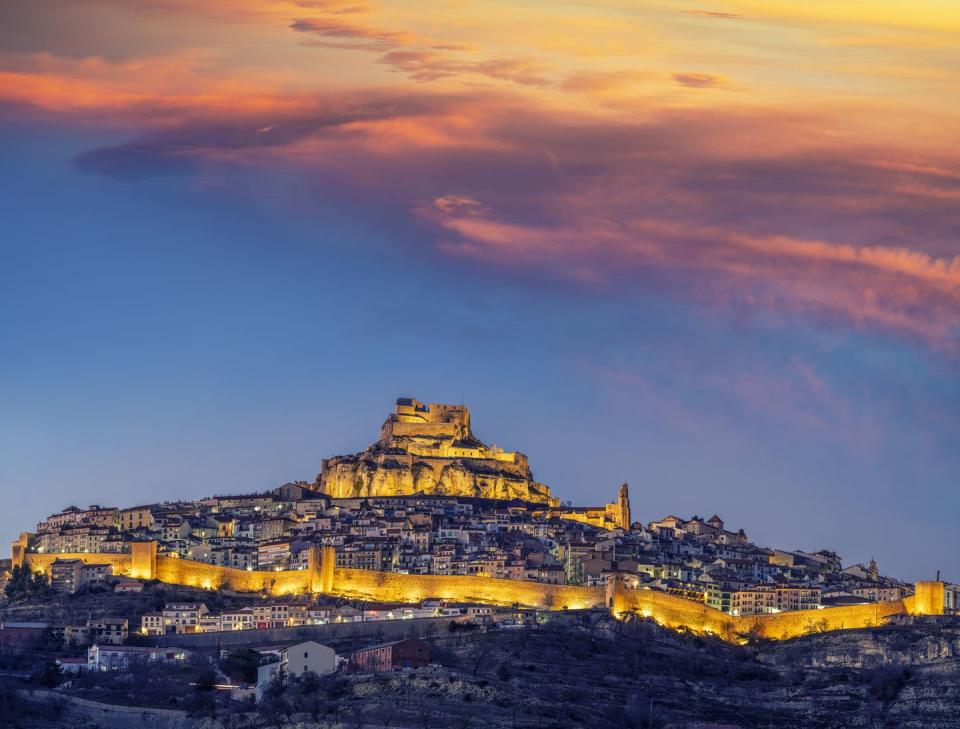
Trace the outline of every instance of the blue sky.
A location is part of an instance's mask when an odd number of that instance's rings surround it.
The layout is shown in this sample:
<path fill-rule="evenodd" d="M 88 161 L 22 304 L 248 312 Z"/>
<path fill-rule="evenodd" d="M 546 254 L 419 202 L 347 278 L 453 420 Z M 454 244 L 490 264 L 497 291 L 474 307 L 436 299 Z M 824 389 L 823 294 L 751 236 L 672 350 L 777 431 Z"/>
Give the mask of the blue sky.
<path fill-rule="evenodd" d="M 393 218 L 368 211 L 365 200 L 306 196 L 301 172 L 237 167 L 218 185 L 189 170 L 126 181 L 81 169 L 76 156 L 124 138 L 122 131 L 7 121 L 2 128 L 0 208 L 4 232 L 0 255 L 0 481 L 9 499 L 0 515 L 0 534 L 8 539 L 70 503 L 130 504 L 268 488 L 292 479 L 313 479 L 324 456 L 359 450 L 371 443 L 397 395 L 412 395 L 427 401 L 462 401 L 471 407 L 479 437 L 529 454 L 535 475 L 564 499 L 602 504 L 623 480 L 630 483 L 635 519 L 718 514 L 762 544 L 787 548 L 836 549 L 848 563 L 876 558 L 883 571 L 909 578 L 930 577 L 937 568 L 960 580 L 958 415 L 960 387 L 955 357 L 902 337 L 779 311 L 720 309 L 641 281 L 610 288 L 579 288 L 538 273 L 435 255 L 416 225 L 397 227 Z"/>

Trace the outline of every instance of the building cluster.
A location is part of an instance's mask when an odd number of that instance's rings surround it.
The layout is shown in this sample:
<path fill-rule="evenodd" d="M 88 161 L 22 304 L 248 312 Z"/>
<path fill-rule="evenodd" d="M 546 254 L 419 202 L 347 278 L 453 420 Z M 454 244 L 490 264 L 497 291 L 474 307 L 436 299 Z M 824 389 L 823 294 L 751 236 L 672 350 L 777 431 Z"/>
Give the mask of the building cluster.
<path fill-rule="evenodd" d="M 700 602 L 736 616 L 899 599 L 911 591 L 910 585 L 879 575 L 875 564 L 842 568 L 840 557 L 832 552 L 781 551 L 753 545 L 743 530 L 729 531 L 720 517 L 683 519 L 671 516 L 645 524 L 635 522 L 626 527 L 596 526 L 592 515 L 530 502 L 422 495 L 332 499 L 303 483 L 288 483 L 269 492 L 117 509 L 94 505 L 82 510 L 72 506 L 40 523 L 28 549 L 44 553 L 123 552 L 136 540 L 157 540 L 161 554 L 243 570 L 305 570 L 311 545 L 333 547 L 337 567 L 411 574 L 462 575 L 592 586 L 604 585 L 614 573 L 624 576 L 631 588 L 658 590 Z M 230 630 L 269 623 L 299 624 L 331 619 L 318 608 L 286 606 L 268 618 L 265 611 L 197 617 L 197 629 Z M 55 560 L 51 569 L 54 588 L 70 593 L 88 584 L 111 583 L 115 589 L 136 589 L 135 582 L 112 576 L 109 565 L 66 558 Z M 155 614 L 148 630 L 168 630 L 167 616 Z M 623 513 L 630 513 L 625 485 L 619 494 Z"/>
<path fill-rule="evenodd" d="M 167 603 L 161 611 L 143 614 L 141 618 L 140 633 L 147 636 L 293 627 L 313 625 L 421 618 L 460 617 L 475 622 L 481 622 L 492 617 L 492 608 L 486 605 L 460 604 L 437 600 L 425 600 L 416 605 L 367 603 L 360 607 L 324 605 L 295 600 L 290 602 L 273 602 L 226 610 L 216 614 L 211 613 L 204 603 L 191 602 Z"/>
<path fill-rule="evenodd" d="M 331 647 L 309 640 L 280 648 L 262 650 L 255 684 L 250 686 L 220 686 L 234 690 L 237 698 L 252 696 L 259 702 L 273 683 L 284 684 L 307 673 L 325 676 L 341 671 L 358 672 L 387 672 L 428 666 L 432 658 L 432 645 L 424 640 L 409 638 L 360 648 L 342 656 Z M 121 646 L 106 644 L 94 644 L 88 648 L 85 656 L 64 656 L 57 659 L 57 664 L 66 673 L 119 671 L 129 671 L 134 664 L 178 664 L 189 659 L 193 652 L 177 647 Z"/>

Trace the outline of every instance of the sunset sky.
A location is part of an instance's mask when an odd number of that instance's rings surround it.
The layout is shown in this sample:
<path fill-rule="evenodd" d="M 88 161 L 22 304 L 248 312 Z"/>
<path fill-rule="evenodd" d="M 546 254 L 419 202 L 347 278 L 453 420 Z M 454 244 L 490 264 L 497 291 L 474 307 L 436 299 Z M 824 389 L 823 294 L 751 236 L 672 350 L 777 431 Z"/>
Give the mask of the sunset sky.
<path fill-rule="evenodd" d="M 960 7 L 956 0 L 803 0 L 520 2 L 328 0 L 0 0 L 0 479 L 5 497 L 0 523 L 4 542 L 69 503 L 120 505 L 256 490 L 316 475 L 323 457 L 368 446 L 397 396 L 468 404 L 480 438 L 529 455 L 535 474 L 566 501 L 603 504 L 628 480 L 636 519 L 718 514 L 762 545 L 839 551 L 847 564 L 876 558 L 884 574 L 960 580 Z"/>

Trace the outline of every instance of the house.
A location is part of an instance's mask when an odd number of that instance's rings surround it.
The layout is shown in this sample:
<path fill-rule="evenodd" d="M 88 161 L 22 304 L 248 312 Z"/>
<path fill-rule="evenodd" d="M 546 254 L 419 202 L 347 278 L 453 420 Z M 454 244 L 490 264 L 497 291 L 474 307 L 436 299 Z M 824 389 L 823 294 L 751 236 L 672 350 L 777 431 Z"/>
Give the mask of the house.
<path fill-rule="evenodd" d="M 209 610 L 204 603 L 167 603 L 163 611 L 163 621 L 165 632 L 178 634 L 198 632 L 201 617 L 208 614 Z"/>
<path fill-rule="evenodd" d="M 7 648 L 31 648 L 41 641 L 50 624 L 44 622 L 27 622 L 1 621 L 0 626 L 0 647 Z"/>
<path fill-rule="evenodd" d="M 121 618 L 115 618 L 103 617 L 88 622 L 90 637 L 93 641 L 100 644 L 115 645 L 123 645 L 127 640 L 129 632 L 128 620 Z"/>
<path fill-rule="evenodd" d="M 167 647 L 111 646 L 102 646 L 95 644 L 88 649 L 87 660 L 87 669 L 97 671 L 120 670 L 128 668 L 133 661 L 154 661 L 173 662 L 182 661 L 189 657 L 189 652 L 179 648 Z"/>
<path fill-rule="evenodd" d="M 758 585 L 750 588 L 734 592 L 731 599 L 731 614 L 736 615 L 754 615 L 789 611 L 817 609 L 821 607 L 821 592 L 819 588 L 802 586 L 768 585 Z"/>
<path fill-rule="evenodd" d="M 335 651 L 331 648 L 313 641 L 305 641 L 285 648 L 278 653 L 281 660 L 259 666 L 257 679 L 256 700 L 260 701 L 269 684 L 278 678 L 283 681 L 290 676 L 300 676 L 308 672 L 321 676 L 328 675 L 335 672 L 338 666 L 338 659 Z"/>
<path fill-rule="evenodd" d="M 64 673 L 73 674 L 77 674 L 87 667 L 88 659 L 84 656 L 78 656 L 74 657 L 58 657 L 55 662 Z"/>
<path fill-rule="evenodd" d="M 141 616 L 141 634 L 150 636 L 163 635 L 166 633 L 164 625 L 164 618 L 162 613 L 155 612 L 151 613 L 146 613 Z"/>
<path fill-rule="evenodd" d="M 256 627 L 253 621 L 254 617 L 252 608 L 243 608 L 225 611 L 221 615 L 221 630 L 226 631 L 250 629 Z"/>
<path fill-rule="evenodd" d="M 342 606 L 334 610 L 333 617 L 333 622 L 341 623 L 342 622 L 363 622 L 363 612 L 350 606 Z"/>
<path fill-rule="evenodd" d="M 883 602 L 896 601 L 902 599 L 906 594 L 906 590 L 900 586 L 879 584 L 880 583 L 867 583 L 852 588 L 850 592 L 856 596 L 864 598 L 870 602 Z"/>
<path fill-rule="evenodd" d="M 416 639 L 408 639 L 377 645 L 356 651 L 351 655 L 350 664 L 355 670 L 362 670 L 378 672 L 390 671 L 405 668 L 414 668 L 428 665 L 431 659 L 432 650 L 430 644 L 424 641 Z"/>
<path fill-rule="evenodd" d="M 108 564 L 86 564 L 80 559 L 56 559 L 51 565 L 51 585 L 57 591 L 71 594 L 88 584 L 103 584 L 112 574 L 112 566 Z"/>
<path fill-rule="evenodd" d="M 124 577 L 119 577 L 114 584 L 114 593 L 139 593 L 143 591 L 143 584 L 139 581 L 135 579 Z"/>
<path fill-rule="evenodd" d="M 949 615 L 960 615 L 960 584 L 950 583 L 946 583 L 944 587 L 944 605 L 945 613 Z"/>
<path fill-rule="evenodd" d="M 207 614 L 200 617 L 196 632 L 204 633 L 209 632 L 218 632 L 222 630 L 222 617 L 219 615 L 211 615 Z"/>

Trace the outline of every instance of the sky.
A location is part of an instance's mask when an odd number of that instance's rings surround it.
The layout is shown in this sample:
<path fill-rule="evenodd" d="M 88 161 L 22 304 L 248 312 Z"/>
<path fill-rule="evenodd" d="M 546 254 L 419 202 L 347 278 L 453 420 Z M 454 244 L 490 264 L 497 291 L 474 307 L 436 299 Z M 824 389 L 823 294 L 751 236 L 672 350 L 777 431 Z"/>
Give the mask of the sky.
<path fill-rule="evenodd" d="M 766 0 L 541 2 L 374 0 L 0 0 L 0 489 L 0 538 L 9 540 L 67 504 L 135 504 L 264 489 L 318 474 L 321 458 L 366 448 L 398 396 L 469 405 L 476 434 L 485 441 L 529 454 L 535 477 L 575 504 L 603 504 L 627 480 L 635 519 L 717 514 L 760 544 L 789 549 L 833 549 L 849 564 L 876 559 L 882 572 L 909 579 L 960 578 L 960 59 L 960 6 L 953 0 Z"/>

